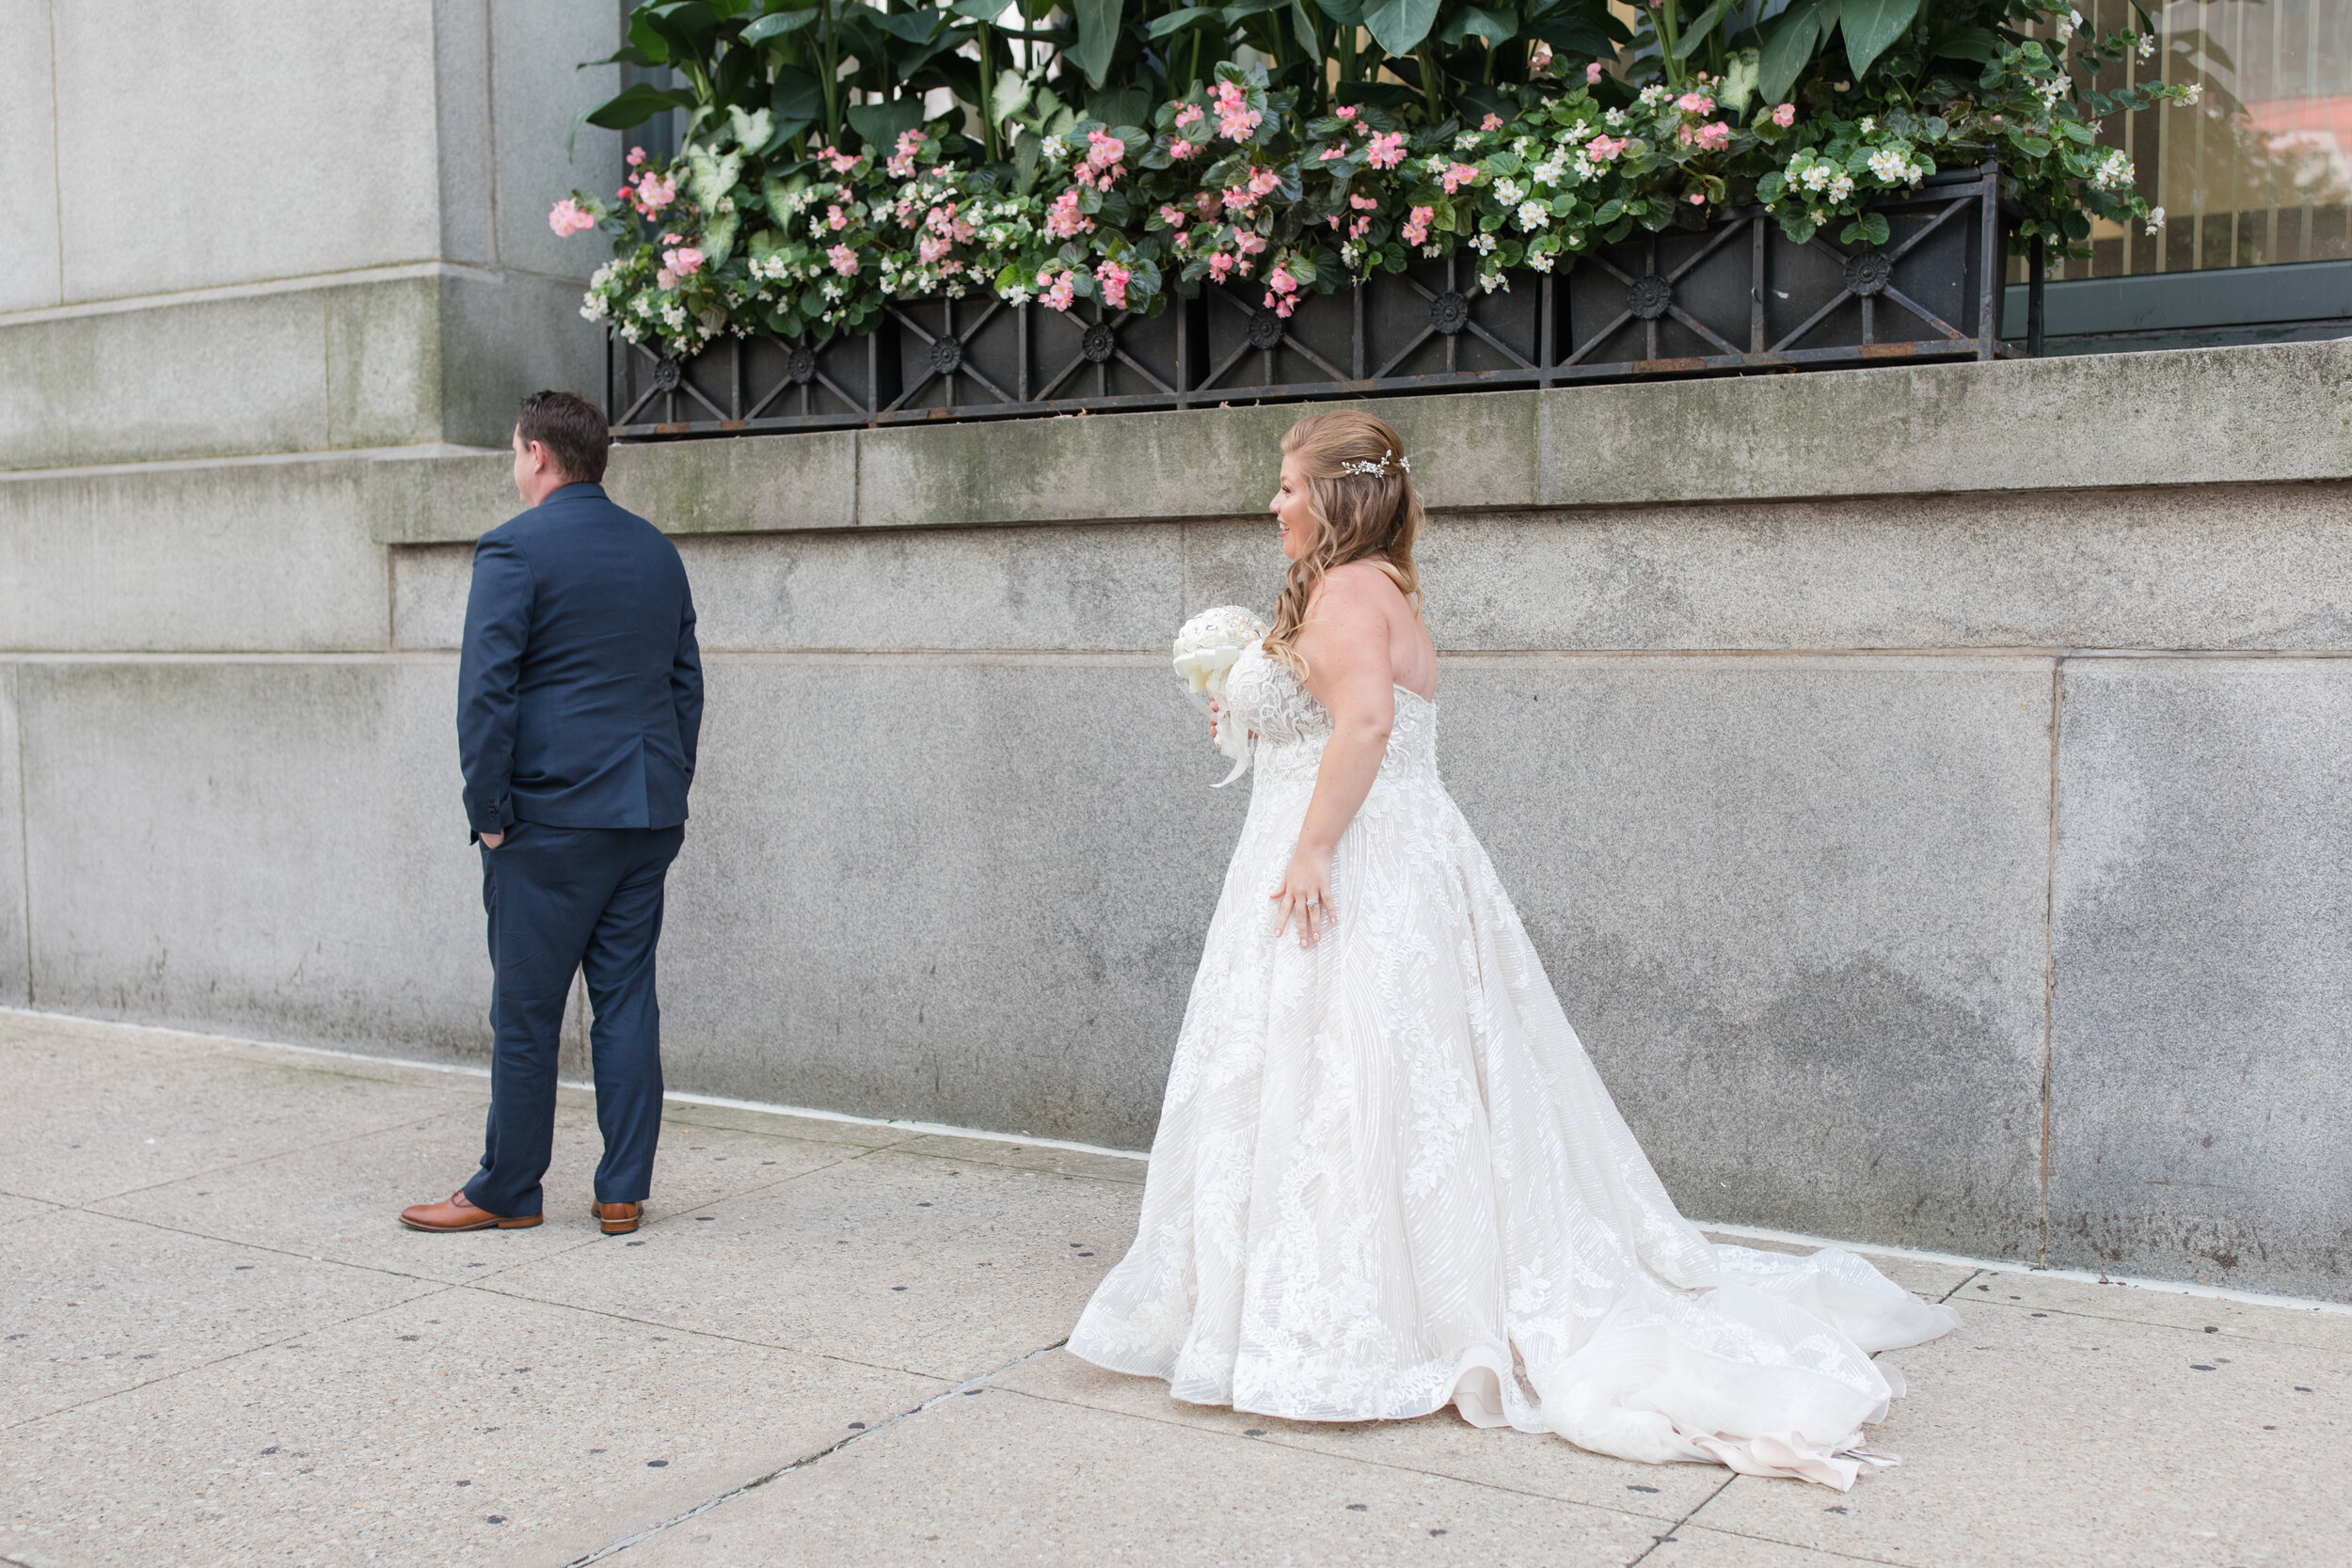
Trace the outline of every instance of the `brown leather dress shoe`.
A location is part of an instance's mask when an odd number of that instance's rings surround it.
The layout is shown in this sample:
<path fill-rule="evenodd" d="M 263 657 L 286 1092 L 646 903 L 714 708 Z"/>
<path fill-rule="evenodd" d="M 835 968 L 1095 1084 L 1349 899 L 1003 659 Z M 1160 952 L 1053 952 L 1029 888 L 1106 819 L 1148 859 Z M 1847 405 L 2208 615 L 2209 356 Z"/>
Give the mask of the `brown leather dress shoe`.
<path fill-rule="evenodd" d="M 602 1232 L 608 1235 L 627 1234 L 638 1228 L 643 1217 L 643 1204 L 636 1202 L 596 1203 L 591 1206 L 592 1216 L 599 1221 Z"/>
<path fill-rule="evenodd" d="M 453 1232 L 493 1228 L 522 1228 L 542 1224 L 542 1214 L 512 1217 L 497 1216 L 472 1204 L 462 1189 L 443 1202 L 412 1206 L 401 1212 L 400 1222 L 409 1228 L 432 1232 Z"/>

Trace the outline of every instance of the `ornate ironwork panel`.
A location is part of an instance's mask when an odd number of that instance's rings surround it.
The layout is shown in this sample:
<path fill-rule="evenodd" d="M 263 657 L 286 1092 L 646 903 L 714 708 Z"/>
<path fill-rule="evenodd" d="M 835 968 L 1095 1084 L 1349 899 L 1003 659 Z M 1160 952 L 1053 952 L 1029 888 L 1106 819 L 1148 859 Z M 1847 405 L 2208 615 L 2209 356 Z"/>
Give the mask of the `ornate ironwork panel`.
<path fill-rule="evenodd" d="M 1994 357 L 2007 352 L 1995 337 L 2004 230 L 1994 167 L 1940 176 L 1878 205 L 1891 230 L 1884 245 L 1840 245 L 1825 233 L 1795 245 L 1760 209 L 1727 212 L 1704 228 L 1629 237 L 1552 275 L 1516 270 L 1492 293 L 1478 287 L 1473 256 L 1426 261 L 1328 295 L 1303 294 L 1288 318 L 1264 306 L 1261 288 L 1212 286 L 1150 318 L 1084 301 L 1067 314 L 980 295 L 899 302 L 870 334 L 821 342 L 730 338 L 680 363 L 615 340 L 608 351 L 608 406 L 617 436 L 638 437 L 822 428 L 1511 387 L 1896 361 Z"/>

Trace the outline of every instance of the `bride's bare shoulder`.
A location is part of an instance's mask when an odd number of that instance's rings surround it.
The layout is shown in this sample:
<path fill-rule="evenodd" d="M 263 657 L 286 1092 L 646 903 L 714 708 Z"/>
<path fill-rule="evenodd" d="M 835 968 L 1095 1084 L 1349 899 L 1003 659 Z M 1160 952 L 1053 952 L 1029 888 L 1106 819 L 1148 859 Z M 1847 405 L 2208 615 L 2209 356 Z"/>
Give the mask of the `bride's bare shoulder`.
<path fill-rule="evenodd" d="M 1393 578 L 1381 563 L 1369 560 L 1359 560 L 1330 568 L 1318 587 L 1311 608 L 1349 612 L 1369 612 L 1385 615 L 1406 603 L 1404 595 Z"/>

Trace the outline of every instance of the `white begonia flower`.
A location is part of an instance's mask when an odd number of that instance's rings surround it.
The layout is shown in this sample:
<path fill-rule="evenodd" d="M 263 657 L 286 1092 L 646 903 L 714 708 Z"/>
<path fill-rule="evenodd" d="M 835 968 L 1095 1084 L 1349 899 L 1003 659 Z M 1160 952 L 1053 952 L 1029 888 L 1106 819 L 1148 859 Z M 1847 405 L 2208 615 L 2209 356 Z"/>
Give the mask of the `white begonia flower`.
<path fill-rule="evenodd" d="M 2185 104 L 2193 106 L 2201 101 L 2205 86 L 2200 82 L 2188 85 L 2185 97 L 2182 101 Z"/>
<path fill-rule="evenodd" d="M 1481 291 L 1487 293 L 1507 293 L 1510 287 L 1507 276 L 1501 269 L 1480 275 L 1479 285 Z"/>
<path fill-rule="evenodd" d="M 1479 133 L 1472 131 L 1458 134 L 1454 141 L 1454 150 L 1458 152 L 1468 151 L 1476 146 L 1481 138 Z"/>
<path fill-rule="evenodd" d="M 1523 159 L 1530 156 L 1534 144 L 1528 136 L 1518 136 L 1512 144 L 1513 152 Z"/>
<path fill-rule="evenodd" d="M 1858 122 L 1859 133 L 1866 135 L 1872 134 L 1876 128 L 1876 121 L 1874 117 L 1865 115 Z"/>
<path fill-rule="evenodd" d="M 1498 182 L 1494 188 L 1495 194 L 1500 203 L 1506 208 L 1518 204 L 1523 200 L 1526 193 L 1516 182 L 1506 178 Z"/>
<path fill-rule="evenodd" d="M 2141 35 L 2136 49 L 2138 59 L 2145 60 L 2153 56 L 2156 48 L 2156 41 L 2153 35 Z"/>
<path fill-rule="evenodd" d="M 1473 248 L 1483 255 L 1491 254 L 1497 246 L 1498 243 L 1493 234 L 1488 232 L 1480 232 L 1472 242 Z"/>
<path fill-rule="evenodd" d="M 1535 165 L 1531 170 L 1531 176 L 1538 184 L 1556 185 L 1562 182 L 1565 171 L 1564 166 L 1560 162 L 1553 160 Z"/>
<path fill-rule="evenodd" d="M 1606 111 L 1603 118 L 1607 125 L 1613 129 L 1623 128 L 1627 122 L 1627 116 L 1622 108 L 1613 107 Z"/>
<path fill-rule="evenodd" d="M 1875 177 L 1888 183 L 1903 182 L 1909 172 L 1910 165 L 1901 153 L 1892 149 L 1881 149 L 1869 154 L 1868 168 Z"/>
<path fill-rule="evenodd" d="M 2166 221 L 2166 211 L 2161 205 L 2151 208 L 2145 221 L 2147 230 L 2151 234 L 2163 229 Z"/>
<path fill-rule="evenodd" d="M 1833 179 L 1828 188 L 1827 194 L 1831 201 L 1841 203 L 1850 198 L 1854 188 L 1853 182 L 1850 176 L 1840 171 Z"/>
<path fill-rule="evenodd" d="M 1531 232 L 1548 226 L 1550 214 L 1547 205 L 1539 201 L 1530 200 L 1519 205 L 1515 217 L 1522 230 Z"/>

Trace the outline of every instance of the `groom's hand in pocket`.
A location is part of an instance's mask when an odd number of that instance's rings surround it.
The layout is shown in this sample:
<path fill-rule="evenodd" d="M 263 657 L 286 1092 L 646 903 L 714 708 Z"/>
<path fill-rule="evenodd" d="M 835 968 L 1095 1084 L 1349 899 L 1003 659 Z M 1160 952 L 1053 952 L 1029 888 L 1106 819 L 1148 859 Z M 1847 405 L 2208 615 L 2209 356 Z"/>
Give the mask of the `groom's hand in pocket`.
<path fill-rule="evenodd" d="M 478 840 L 485 848 L 494 850 L 500 847 L 503 841 L 503 832 L 481 833 Z"/>

